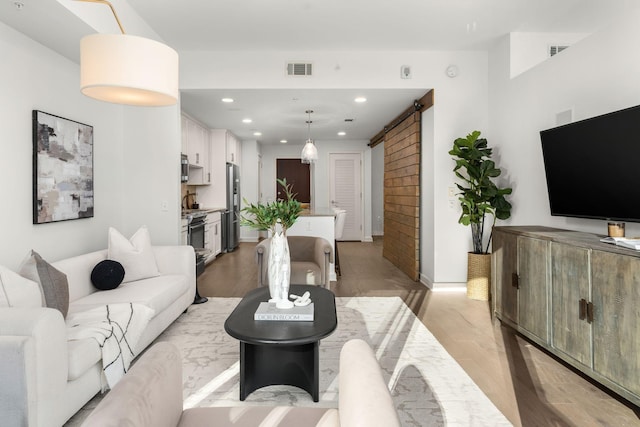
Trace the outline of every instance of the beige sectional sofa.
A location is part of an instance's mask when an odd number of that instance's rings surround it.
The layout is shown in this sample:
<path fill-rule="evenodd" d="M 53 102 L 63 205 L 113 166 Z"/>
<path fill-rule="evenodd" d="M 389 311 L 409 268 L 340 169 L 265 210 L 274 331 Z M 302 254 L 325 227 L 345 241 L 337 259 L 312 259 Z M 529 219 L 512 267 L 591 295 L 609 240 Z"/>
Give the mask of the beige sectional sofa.
<path fill-rule="evenodd" d="M 110 304 L 128 303 L 141 304 L 154 310 L 152 316 L 142 331 L 132 351 L 136 356 L 193 303 L 196 288 L 195 255 L 192 246 L 152 246 L 153 251 L 160 275 L 124 283 L 112 290 L 98 291 L 91 282 L 90 277 L 93 267 L 107 257 L 107 249 L 58 261 L 51 264 L 67 276 L 69 291 L 69 312 L 66 322 L 59 310 L 43 307 L 3 307 L 0 300 L 0 423 L 4 427 L 15 426 L 44 427 L 62 425 L 87 402 L 104 387 L 102 352 L 96 340 L 89 338 L 69 341 L 70 320 L 80 313 Z M 19 299 L 14 295 L 10 298 L 15 301 Z"/>

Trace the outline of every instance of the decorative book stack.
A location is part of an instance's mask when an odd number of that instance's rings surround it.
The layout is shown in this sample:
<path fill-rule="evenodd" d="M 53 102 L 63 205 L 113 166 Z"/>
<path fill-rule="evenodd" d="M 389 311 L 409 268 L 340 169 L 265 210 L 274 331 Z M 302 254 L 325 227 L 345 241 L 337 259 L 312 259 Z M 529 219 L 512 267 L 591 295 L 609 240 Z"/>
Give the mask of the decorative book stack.
<path fill-rule="evenodd" d="M 295 306 L 290 309 L 278 309 L 275 303 L 261 302 L 254 315 L 254 320 L 277 321 L 314 321 L 314 303 L 311 303 L 305 306 Z"/>

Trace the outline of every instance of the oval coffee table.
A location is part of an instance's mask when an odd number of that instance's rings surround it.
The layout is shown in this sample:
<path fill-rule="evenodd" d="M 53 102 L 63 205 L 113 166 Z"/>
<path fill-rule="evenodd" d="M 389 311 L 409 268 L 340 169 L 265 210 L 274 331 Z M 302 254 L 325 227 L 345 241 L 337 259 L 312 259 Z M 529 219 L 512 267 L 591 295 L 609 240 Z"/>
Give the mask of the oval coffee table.
<path fill-rule="evenodd" d="M 304 285 L 291 285 L 290 294 L 301 295 L 308 290 L 315 310 L 313 321 L 288 321 L 254 320 L 254 314 L 260 303 L 269 300 L 269 290 L 266 286 L 249 291 L 225 321 L 225 332 L 240 341 L 240 400 L 244 401 L 250 393 L 260 388 L 271 385 L 292 385 L 303 389 L 309 393 L 316 403 L 319 398 L 319 341 L 332 333 L 337 327 L 335 296 L 331 291 L 318 286 Z"/>

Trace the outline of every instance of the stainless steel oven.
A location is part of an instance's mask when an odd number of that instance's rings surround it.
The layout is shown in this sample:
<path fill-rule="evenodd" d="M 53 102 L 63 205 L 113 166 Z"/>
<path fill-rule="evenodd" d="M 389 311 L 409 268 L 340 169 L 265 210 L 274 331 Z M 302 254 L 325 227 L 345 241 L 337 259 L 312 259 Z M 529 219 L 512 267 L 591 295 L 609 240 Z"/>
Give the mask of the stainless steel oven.
<path fill-rule="evenodd" d="M 188 225 L 188 241 L 189 245 L 193 246 L 196 251 L 204 249 L 205 245 L 205 221 L 206 215 L 201 215 L 193 214 L 191 220 Z"/>
<path fill-rule="evenodd" d="M 205 225 L 206 213 L 196 213 L 198 212 L 187 215 L 188 223 L 188 239 L 187 237 L 188 244 L 194 248 L 196 256 L 196 276 L 199 276 L 204 271 L 205 265 L 205 255 L 207 251 L 205 248 Z"/>

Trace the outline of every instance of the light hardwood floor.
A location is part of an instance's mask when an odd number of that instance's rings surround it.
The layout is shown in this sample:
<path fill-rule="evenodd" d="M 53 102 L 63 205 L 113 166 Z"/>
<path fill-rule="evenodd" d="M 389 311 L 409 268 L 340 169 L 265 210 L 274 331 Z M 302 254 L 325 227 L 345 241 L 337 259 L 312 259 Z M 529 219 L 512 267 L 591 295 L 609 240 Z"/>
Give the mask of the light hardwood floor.
<path fill-rule="evenodd" d="M 501 326 L 500 322 L 491 318 L 488 302 L 469 300 L 464 293 L 431 292 L 424 286 L 411 280 L 382 257 L 382 239 L 376 239 L 373 243 L 339 242 L 342 276 L 330 286 L 337 296 L 400 296 L 482 390 L 515 426 L 640 426 L 640 409 L 600 387 L 529 342 L 509 328 Z M 252 243 L 241 243 L 236 251 L 219 256 L 197 280 L 200 295 L 216 297 L 240 297 L 257 285 L 257 272 Z"/>

